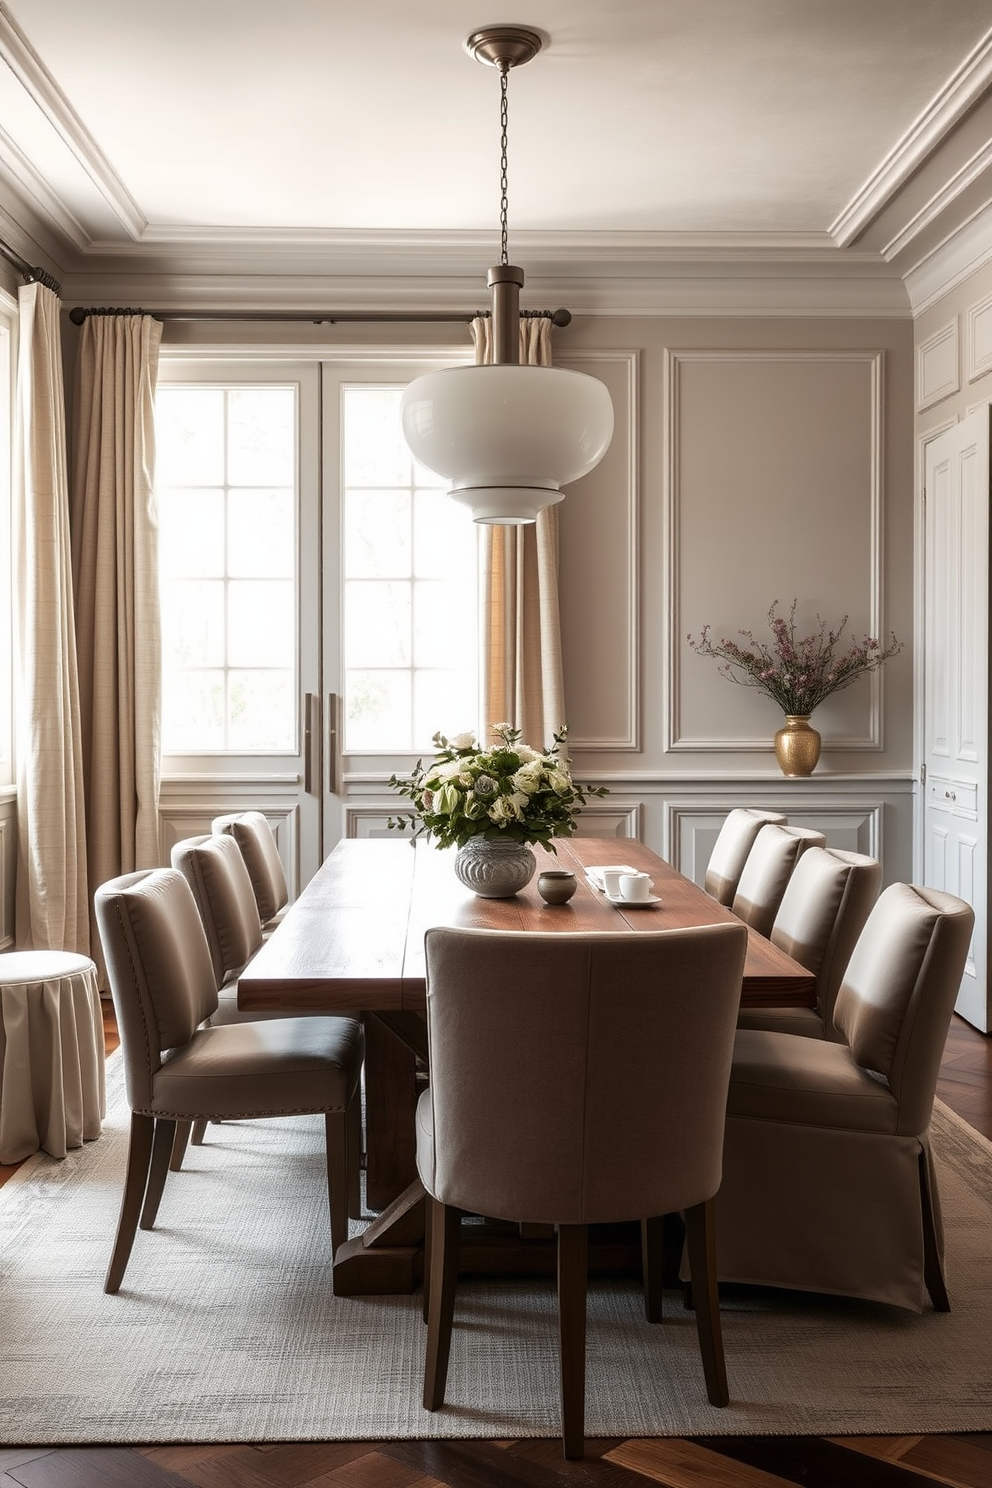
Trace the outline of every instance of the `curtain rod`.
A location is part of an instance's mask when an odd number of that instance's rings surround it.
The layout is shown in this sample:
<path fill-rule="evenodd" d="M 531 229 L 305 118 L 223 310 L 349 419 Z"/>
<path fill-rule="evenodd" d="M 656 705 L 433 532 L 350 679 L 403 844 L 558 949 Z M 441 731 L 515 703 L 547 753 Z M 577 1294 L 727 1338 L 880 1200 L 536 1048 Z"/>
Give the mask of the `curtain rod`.
<path fill-rule="evenodd" d="M 0 237 L 0 255 L 8 261 L 21 275 L 26 283 L 39 282 L 51 290 L 57 295 L 61 296 L 61 287 L 58 281 L 47 271 L 39 266 L 32 266 L 25 260 L 8 244 Z"/>
<path fill-rule="evenodd" d="M 90 316 L 148 315 L 160 321 L 211 322 L 306 322 L 318 325 L 344 323 L 470 323 L 474 318 L 490 316 L 490 310 L 465 312 L 347 312 L 325 311 L 299 312 L 229 312 L 162 310 L 147 311 L 135 308 L 93 308 L 75 307 L 69 311 L 69 320 L 76 325 L 81 325 Z M 573 319 L 568 309 L 521 311 L 521 318 L 547 318 L 557 327 L 567 326 Z"/>

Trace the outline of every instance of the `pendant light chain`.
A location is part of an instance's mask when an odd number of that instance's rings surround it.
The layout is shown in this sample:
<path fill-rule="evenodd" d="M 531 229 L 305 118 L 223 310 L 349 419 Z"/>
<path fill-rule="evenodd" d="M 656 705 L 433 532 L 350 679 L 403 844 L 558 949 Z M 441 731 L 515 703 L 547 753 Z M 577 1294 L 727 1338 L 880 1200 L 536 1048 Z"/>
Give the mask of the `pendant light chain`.
<path fill-rule="evenodd" d="M 501 265 L 508 265 L 508 171 L 507 167 L 508 109 L 507 82 L 510 67 L 500 66 L 500 104 L 501 150 L 500 177 L 501 203 L 500 219 L 501 233 Z"/>

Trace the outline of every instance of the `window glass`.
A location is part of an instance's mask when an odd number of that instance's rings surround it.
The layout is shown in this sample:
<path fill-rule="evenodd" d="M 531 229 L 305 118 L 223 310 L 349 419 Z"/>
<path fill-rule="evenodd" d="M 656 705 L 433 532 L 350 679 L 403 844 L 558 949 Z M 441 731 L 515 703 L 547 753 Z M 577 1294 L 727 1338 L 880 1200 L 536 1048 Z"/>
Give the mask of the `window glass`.
<path fill-rule="evenodd" d="M 160 384 L 156 396 L 156 490 L 160 527 L 160 567 L 163 649 L 163 752 L 294 752 L 296 745 L 297 486 L 296 389 L 292 386 L 197 386 Z"/>
<path fill-rule="evenodd" d="M 415 462 L 403 439 L 399 415 L 402 388 L 362 385 L 343 388 L 343 492 L 345 749 L 350 752 L 429 750 L 434 732 L 455 733 L 474 726 L 478 718 L 478 532 L 468 510 L 449 499 L 441 479 Z"/>

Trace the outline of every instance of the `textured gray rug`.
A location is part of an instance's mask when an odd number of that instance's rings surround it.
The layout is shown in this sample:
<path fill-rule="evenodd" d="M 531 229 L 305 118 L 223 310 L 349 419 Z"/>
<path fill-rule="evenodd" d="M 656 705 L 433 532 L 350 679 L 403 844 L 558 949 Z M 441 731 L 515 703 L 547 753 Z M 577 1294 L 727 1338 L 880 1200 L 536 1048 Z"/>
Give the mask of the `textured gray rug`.
<path fill-rule="evenodd" d="M 18 1444 L 550 1436 L 558 1434 L 554 1295 L 549 1283 L 466 1285 L 460 1288 L 446 1408 L 430 1415 L 420 1405 L 424 1336 L 419 1297 L 338 1299 L 331 1295 L 320 1120 L 311 1118 L 218 1127 L 169 1182 L 155 1232 L 139 1233 L 121 1294 L 107 1298 L 101 1288 L 116 1221 L 127 1141 L 119 1057 L 109 1069 L 110 1111 L 104 1136 L 60 1163 L 39 1154 L 0 1191 L 0 1442 Z M 706 1404 L 693 1319 L 671 1293 L 662 1327 L 646 1326 L 634 1284 L 592 1284 L 589 1302 L 587 1433 L 591 1436 L 817 1433 L 918 1433 L 992 1430 L 992 1147 L 941 1107 L 934 1122 L 947 1234 L 951 1314 L 915 1316 L 873 1305 L 784 1294 L 728 1298 L 722 1311 L 732 1404 L 721 1412 Z"/>

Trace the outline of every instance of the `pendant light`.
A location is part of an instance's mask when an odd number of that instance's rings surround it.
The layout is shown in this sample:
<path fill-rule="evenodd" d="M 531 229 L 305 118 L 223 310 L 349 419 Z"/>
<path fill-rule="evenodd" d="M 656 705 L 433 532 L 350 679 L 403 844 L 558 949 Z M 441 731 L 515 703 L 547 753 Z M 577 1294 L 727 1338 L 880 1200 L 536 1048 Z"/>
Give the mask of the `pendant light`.
<path fill-rule="evenodd" d="M 451 481 L 450 496 L 471 508 L 477 523 L 517 525 L 535 521 L 540 509 L 563 500 L 562 487 L 595 468 L 608 448 L 613 434 L 613 408 L 606 386 L 596 378 L 565 369 L 519 364 L 519 294 L 524 282 L 524 270 L 507 262 L 507 80 L 510 68 L 528 63 L 541 48 L 541 37 L 518 26 L 491 26 L 470 35 L 464 48 L 479 61 L 495 67 L 500 76 L 501 168 L 501 261 L 487 273 L 491 297 L 493 364 L 442 369 L 417 379 L 406 388 L 401 407 L 403 434 L 413 454 L 424 466 Z"/>

